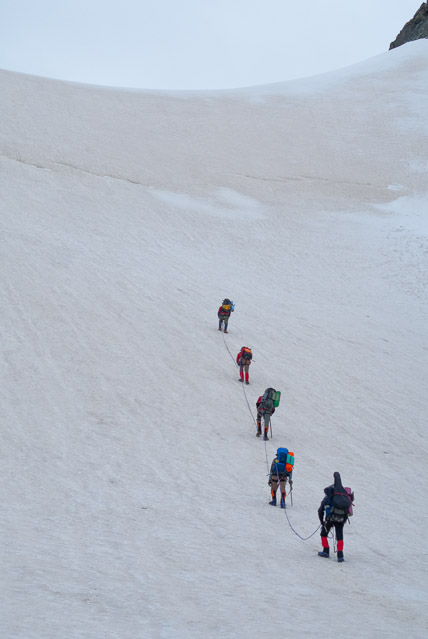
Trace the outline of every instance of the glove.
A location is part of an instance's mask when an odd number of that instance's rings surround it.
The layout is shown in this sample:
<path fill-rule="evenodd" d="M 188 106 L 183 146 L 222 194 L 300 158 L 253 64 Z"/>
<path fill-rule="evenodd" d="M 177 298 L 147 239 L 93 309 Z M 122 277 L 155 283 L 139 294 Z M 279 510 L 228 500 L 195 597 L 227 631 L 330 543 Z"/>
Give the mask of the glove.
<path fill-rule="evenodd" d="M 269 487 L 270 485 L 271 487 L 271 483 L 272 483 L 270 479 L 268 482 Z"/>

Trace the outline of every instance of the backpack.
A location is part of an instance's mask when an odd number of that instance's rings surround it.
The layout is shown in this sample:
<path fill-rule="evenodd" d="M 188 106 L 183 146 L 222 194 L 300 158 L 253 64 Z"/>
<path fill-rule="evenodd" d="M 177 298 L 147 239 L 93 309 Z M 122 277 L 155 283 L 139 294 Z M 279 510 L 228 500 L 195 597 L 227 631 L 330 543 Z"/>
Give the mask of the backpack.
<path fill-rule="evenodd" d="M 250 348 L 246 347 L 242 347 L 241 352 L 241 358 L 244 360 L 251 360 L 252 358 L 252 352 Z"/>
<path fill-rule="evenodd" d="M 286 471 L 291 474 L 294 468 L 294 453 L 290 451 L 289 451 L 287 456 L 286 465 Z"/>
<path fill-rule="evenodd" d="M 264 412 L 272 413 L 275 407 L 275 402 L 276 390 L 272 388 L 267 388 L 262 397 L 261 403 L 261 407 Z"/>
<path fill-rule="evenodd" d="M 289 452 L 287 448 L 278 448 L 277 451 L 277 456 L 278 462 L 285 464 L 287 460 L 287 455 L 288 457 Z"/>
<path fill-rule="evenodd" d="M 222 303 L 222 306 L 226 308 L 232 312 L 234 311 L 235 307 L 234 301 L 227 298 L 225 298 Z"/>
<path fill-rule="evenodd" d="M 347 488 L 345 493 L 333 493 L 331 500 L 330 505 L 326 507 L 326 518 L 328 522 L 337 523 L 345 523 L 349 515 L 352 508 L 353 494 L 350 488 L 350 495 Z"/>
<path fill-rule="evenodd" d="M 274 467 L 273 474 L 283 475 L 290 477 L 293 469 L 294 461 L 294 453 L 290 453 L 287 448 L 277 448 L 277 460 Z M 292 464 L 288 463 L 288 459 L 292 460 Z"/>
<path fill-rule="evenodd" d="M 353 516 L 353 510 L 354 494 L 351 488 L 349 487 L 345 487 L 345 491 L 347 492 L 350 497 L 351 501 L 351 505 L 348 508 L 348 516 Z"/>

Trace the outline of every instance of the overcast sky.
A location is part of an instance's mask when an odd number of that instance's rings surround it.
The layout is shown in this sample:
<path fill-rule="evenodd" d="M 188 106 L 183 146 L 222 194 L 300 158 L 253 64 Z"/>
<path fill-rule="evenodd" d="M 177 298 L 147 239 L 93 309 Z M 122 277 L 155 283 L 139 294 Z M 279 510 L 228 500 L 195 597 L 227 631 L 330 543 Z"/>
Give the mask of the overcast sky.
<path fill-rule="evenodd" d="M 0 68 L 80 82 L 113 86 L 158 89 L 203 89 L 230 88 L 276 82 L 316 74 L 345 66 L 387 51 L 390 43 L 421 5 L 422 0 L 313 0 L 171 0 L 0 0 Z"/>

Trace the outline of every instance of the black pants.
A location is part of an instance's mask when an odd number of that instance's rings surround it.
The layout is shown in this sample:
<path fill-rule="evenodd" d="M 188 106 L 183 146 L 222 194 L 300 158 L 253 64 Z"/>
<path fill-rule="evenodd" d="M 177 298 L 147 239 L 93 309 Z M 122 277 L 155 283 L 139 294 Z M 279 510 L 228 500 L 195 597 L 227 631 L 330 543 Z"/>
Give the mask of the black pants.
<path fill-rule="evenodd" d="M 333 526 L 335 527 L 336 541 L 343 541 L 343 534 L 344 522 L 327 522 L 321 527 L 321 531 L 320 533 L 321 537 L 327 537 L 330 531 Z"/>

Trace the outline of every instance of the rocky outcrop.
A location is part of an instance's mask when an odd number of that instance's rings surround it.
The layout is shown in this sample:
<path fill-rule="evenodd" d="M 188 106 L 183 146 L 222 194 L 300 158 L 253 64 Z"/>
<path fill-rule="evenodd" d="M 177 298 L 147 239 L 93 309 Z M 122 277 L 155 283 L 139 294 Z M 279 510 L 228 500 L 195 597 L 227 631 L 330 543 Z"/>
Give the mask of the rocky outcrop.
<path fill-rule="evenodd" d="M 407 22 L 394 41 L 390 45 L 389 50 L 400 46 L 410 41 L 424 38 L 428 38 L 428 3 L 424 2 L 420 7 L 411 20 Z"/>

